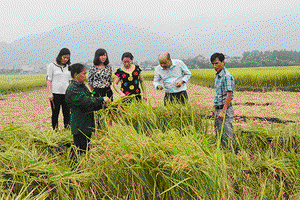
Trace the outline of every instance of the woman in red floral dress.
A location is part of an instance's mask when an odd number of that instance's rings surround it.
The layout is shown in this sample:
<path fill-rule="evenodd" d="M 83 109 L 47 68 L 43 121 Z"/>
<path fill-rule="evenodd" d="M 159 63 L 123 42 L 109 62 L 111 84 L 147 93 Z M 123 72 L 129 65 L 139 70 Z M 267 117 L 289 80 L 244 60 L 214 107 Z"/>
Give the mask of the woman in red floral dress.
<path fill-rule="evenodd" d="M 121 97 L 124 97 L 130 95 L 135 95 L 136 100 L 141 100 L 142 98 L 147 101 L 145 82 L 141 72 L 142 71 L 138 65 L 136 65 L 132 64 L 133 59 L 133 55 L 129 52 L 125 52 L 122 56 L 121 61 L 122 59 L 123 65 L 123 66 L 118 69 L 115 73 L 115 78 L 113 84 L 114 89 L 119 93 Z M 121 82 L 121 88 L 117 87 L 119 82 Z M 141 94 L 141 88 L 143 93 Z"/>

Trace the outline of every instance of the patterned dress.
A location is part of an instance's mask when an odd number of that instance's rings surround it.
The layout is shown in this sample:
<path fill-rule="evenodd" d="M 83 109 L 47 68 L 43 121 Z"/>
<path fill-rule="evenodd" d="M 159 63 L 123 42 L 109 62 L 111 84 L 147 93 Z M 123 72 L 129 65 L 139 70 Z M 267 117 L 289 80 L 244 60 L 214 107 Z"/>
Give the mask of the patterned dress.
<path fill-rule="evenodd" d="M 89 71 L 88 84 L 94 87 L 95 88 L 101 88 L 110 87 L 111 85 L 112 68 L 110 65 L 106 65 L 104 68 L 100 68 L 95 66 L 92 66 Z"/>
<path fill-rule="evenodd" d="M 110 86 L 111 86 L 112 67 L 109 65 L 107 65 L 103 68 L 101 68 L 96 66 L 92 66 L 89 71 L 88 84 L 92 86 L 94 89 L 95 94 L 93 95 L 96 97 L 104 97 L 106 96 L 112 99 L 113 100 L 112 95 L 113 97 L 113 93 Z"/>
<path fill-rule="evenodd" d="M 121 86 L 121 91 L 126 95 L 140 95 L 141 91 L 139 85 L 139 76 L 141 72 L 142 71 L 138 65 L 136 65 L 135 64 L 134 69 L 131 73 L 127 71 L 124 70 L 124 68 L 119 68 L 114 74 L 120 78 Z"/>

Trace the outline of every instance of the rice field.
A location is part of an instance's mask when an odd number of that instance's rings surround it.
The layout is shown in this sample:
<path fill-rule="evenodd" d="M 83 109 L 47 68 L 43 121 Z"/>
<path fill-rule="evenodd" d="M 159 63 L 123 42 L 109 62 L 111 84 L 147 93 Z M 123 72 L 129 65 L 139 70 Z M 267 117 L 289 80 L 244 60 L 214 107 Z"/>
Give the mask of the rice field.
<path fill-rule="evenodd" d="M 0 78 L 0 94 L 7 94 L 17 92 L 22 92 L 34 90 L 39 89 L 46 87 L 46 75 L 42 75 L 38 74 L 40 75 L 1 75 Z"/>
<path fill-rule="evenodd" d="M 69 157 L 73 141 L 70 131 L 66 129 L 57 131 L 48 130 L 44 131 L 9 125 L 0 129 L 0 199 L 121 199 L 133 200 L 138 199 L 274 199 L 300 199 L 300 174 L 299 152 L 300 137 L 298 124 L 276 126 L 269 128 L 255 126 L 247 129 L 236 127 L 234 131 L 235 138 L 234 143 L 239 151 L 230 151 L 222 149 L 220 145 L 220 139 L 215 137 L 213 125 L 207 116 L 210 109 L 197 105 L 188 105 L 184 107 L 176 105 L 152 107 L 148 104 L 135 103 L 130 106 L 123 105 L 117 100 L 107 109 L 96 112 L 97 118 L 97 129 L 91 140 L 90 150 L 85 155 L 80 155 L 77 163 L 72 163 Z M 299 79 L 299 67 L 276 67 L 270 68 L 229 69 L 235 78 L 237 90 L 261 91 L 276 90 L 298 91 Z M 18 76 L 0 76 L 0 94 L 32 90 L 46 86 L 45 75 L 20 75 Z M 191 82 L 209 87 L 213 87 L 214 70 L 193 70 Z M 154 72 L 142 72 L 147 80 L 153 80 Z"/>
<path fill-rule="evenodd" d="M 300 66 L 296 66 L 292 67 L 271 67 L 249 68 L 232 68 L 226 69 L 234 76 L 235 82 L 235 89 L 242 91 L 257 91 L 261 92 L 266 91 L 280 90 L 285 91 L 292 91 L 296 92 L 300 91 Z M 199 69 L 197 70 L 191 70 L 192 74 L 190 81 L 192 83 L 204 86 L 214 88 L 214 77 L 216 73 L 214 69 Z M 143 72 L 146 80 L 153 80 L 154 72 Z"/>
<path fill-rule="evenodd" d="M 239 149 L 238 153 L 221 149 L 219 138 L 215 137 L 211 123 L 206 117 L 207 109 L 192 105 L 184 107 L 176 105 L 152 107 L 148 104 L 135 103 L 130 106 L 123 105 L 116 101 L 107 109 L 96 112 L 98 116 L 97 129 L 91 140 L 90 150 L 85 154 L 80 156 L 76 165 L 70 161 L 69 154 L 72 147 L 72 137 L 69 130 L 53 131 L 40 131 L 20 127 L 8 126 L 0 130 L 0 193 L 1 199 L 127 199 L 131 200 L 142 199 L 300 199 L 300 178 L 299 147 L 300 141 L 298 125 L 288 125 L 266 129 L 262 127 L 255 127 L 248 129 L 239 128 L 235 130 L 235 144 Z"/>
<path fill-rule="evenodd" d="M 235 80 L 235 86 L 237 90 L 244 91 L 257 91 L 261 92 L 278 90 L 300 92 L 299 84 L 300 86 L 300 66 L 294 67 L 272 67 L 250 68 L 229 68 L 228 70 L 233 76 Z M 213 70 L 192 70 L 191 82 L 197 84 L 209 87 L 214 87 L 214 76 L 216 72 L 212 69 Z"/>
<path fill-rule="evenodd" d="M 300 66 L 294 67 L 272 67 L 250 68 L 231 68 L 227 70 L 234 76 L 235 80 L 235 84 L 236 90 L 255 91 L 271 91 L 275 90 L 290 91 L 300 91 L 299 85 L 300 83 Z M 0 94 L 6 94 L 16 92 L 21 92 L 33 90 L 42 88 L 46 87 L 46 79 L 45 75 L 6 75 L 4 76 L 0 76 Z M 202 70 L 192 70 L 192 76 L 189 82 L 196 84 L 208 87 L 214 87 L 214 78 L 215 72 L 212 68 L 211 70 L 204 69 Z M 152 71 L 144 71 L 143 74 L 146 80 L 153 81 L 154 72 Z"/>

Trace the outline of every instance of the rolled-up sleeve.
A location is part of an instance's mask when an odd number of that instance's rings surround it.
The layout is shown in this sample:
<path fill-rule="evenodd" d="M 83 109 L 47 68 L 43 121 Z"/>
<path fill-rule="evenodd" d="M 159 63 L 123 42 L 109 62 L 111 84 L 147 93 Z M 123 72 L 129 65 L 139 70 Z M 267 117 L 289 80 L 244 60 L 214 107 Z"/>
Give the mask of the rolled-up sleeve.
<path fill-rule="evenodd" d="M 184 63 L 183 61 L 180 61 L 180 65 L 182 72 L 183 77 L 182 80 L 183 81 L 186 83 L 187 83 L 191 76 L 191 72 L 188 68 Z"/>
<path fill-rule="evenodd" d="M 156 87 L 160 84 L 161 78 L 161 77 L 158 71 L 159 71 L 158 68 L 160 66 L 157 66 L 155 70 L 154 78 L 153 81 L 153 85 L 155 89 L 159 89 Z"/>
<path fill-rule="evenodd" d="M 53 78 L 53 68 L 51 64 L 48 64 L 47 67 L 47 75 L 46 73 L 47 77 L 47 81 L 48 80 L 52 82 Z"/>

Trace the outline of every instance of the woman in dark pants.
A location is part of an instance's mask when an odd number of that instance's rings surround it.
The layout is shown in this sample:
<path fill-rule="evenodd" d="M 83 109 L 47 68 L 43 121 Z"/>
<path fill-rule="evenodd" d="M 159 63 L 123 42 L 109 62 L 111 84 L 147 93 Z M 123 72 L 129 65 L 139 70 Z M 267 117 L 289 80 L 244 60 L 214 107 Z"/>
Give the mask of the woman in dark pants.
<path fill-rule="evenodd" d="M 95 53 L 94 62 L 93 60 L 94 65 L 90 68 L 89 72 L 88 83 L 90 90 L 94 92 L 94 96 L 97 97 L 104 97 L 106 96 L 112 99 L 113 93 L 111 89 L 111 85 L 112 67 L 109 65 L 109 61 L 107 53 L 105 49 L 98 49 Z"/>
<path fill-rule="evenodd" d="M 51 107 L 52 113 L 52 127 L 54 131 L 58 126 L 58 119 L 61 106 L 62 110 L 64 119 L 64 127 L 67 128 L 70 123 L 70 110 L 66 103 L 65 98 L 65 93 L 70 81 L 72 80 L 70 72 L 68 69 L 70 62 L 70 52 L 68 48 L 64 48 L 60 50 L 55 62 L 51 63 L 47 65 L 47 85 Z"/>
<path fill-rule="evenodd" d="M 79 148 L 79 152 L 81 153 L 88 149 L 88 144 L 92 135 L 94 131 L 95 125 L 94 115 L 93 111 L 99 110 L 104 102 L 108 103 L 111 100 L 107 97 L 93 97 L 91 93 L 84 83 L 86 80 L 86 75 L 87 71 L 84 65 L 80 64 L 81 63 L 77 63 L 70 66 L 71 75 L 73 79 L 70 84 L 66 92 L 66 101 L 71 111 L 71 132 L 73 136 L 75 146 Z"/>

